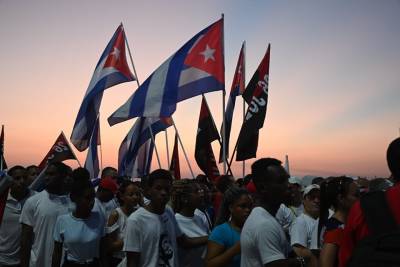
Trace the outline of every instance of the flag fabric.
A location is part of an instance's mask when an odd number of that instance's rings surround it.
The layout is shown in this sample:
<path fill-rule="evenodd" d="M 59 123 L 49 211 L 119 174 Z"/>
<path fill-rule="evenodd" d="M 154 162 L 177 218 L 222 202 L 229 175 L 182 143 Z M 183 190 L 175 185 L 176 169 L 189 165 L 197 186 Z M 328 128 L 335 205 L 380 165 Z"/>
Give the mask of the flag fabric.
<path fill-rule="evenodd" d="M 108 118 L 109 125 L 113 125 L 122 122 L 134 117 L 169 117 L 175 112 L 177 102 L 208 92 L 220 90 L 224 90 L 224 65 L 223 42 L 223 18 L 203 30 L 196 35 L 170 57 L 157 69 L 156 69 L 125 103 Z"/>
<path fill-rule="evenodd" d="M 4 125 L 2 125 L 2 127 L 0 137 L 0 172 L 1 170 L 5 170 L 7 169 L 7 165 L 4 156 Z"/>
<path fill-rule="evenodd" d="M 211 143 L 216 140 L 219 140 L 219 134 L 207 104 L 204 95 L 202 100 L 200 113 L 197 132 L 195 150 L 195 158 L 197 163 L 199 167 L 204 173 L 207 177 L 213 181 L 220 175 L 216 162 L 212 148 Z"/>
<path fill-rule="evenodd" d="M 131 175 L 132 178 L 140 178 L 145 176 L 149 174 L 150 172 L 152 158 L 154 150 L 154 144 L 151 138 L 142 145 L 140 147 L 137 154 L 133 167 L 133 171 Z"/>
<path fill-rule="evenodd" d="M 8 175 L 7 174 L 7 173 L 1 170 L 0 171 L 0 224 L 1 226 L 2 219 L 6 205 L 10 187 L 11 186 L 13 182 L 13 178 Z"/>
<path fill-rule="evenodd" d="M 141 146 L 151 139 L 151 135 L 155 136 L 156 134 L 172 125 L 172 122 L 170 118 L 148 118 L 142 117 L 138 118 L 127 135 L 122 142 L 119 149 L 118 162 L 119 175 L 126 175 L 130 176 L 134 170 L 134 164 L 139 150 Z"/>
<path fill-rule="evenodd" d="M 77 160 L 63 132 L 61 132 L 54 144 L 41 162 L 38 166 L 40 170 L 42 170 L 49 164 L 53 162 L 61 162 L 68 159 L 73 159 Z"/>
<path fill-rule="evenodd" d="M 176 180 L 180 180 L 181 179 L 180 168 L 179 156 L 178 145 L 178 137 L 176 133 L 175 135 L 175 139 L 172 156 L 171 159 L 170 168 L 169 168 L 172 174 Z"/>
<path fill-rule="evenodd" d="M 98 178 L 100 170 L 99 166 L 98 147 L 99 143 L 100 145 L 100 132 L 99 117 L 98 117 L 95 124 L 92 135 L 91 135 L 89 147 L 86 159 L 84 166 L 89 172 L 90 174 L 90 178 L 93 179 Z"/>
<path fill-rule="evenodd" d="M 240 161 L 256 157 L 256 155 L 258 144 L 259 129 L 263 127 L 266 114 L 268 99 L 268 86 L 269 76 L 270 54 L 270 46 L 269 44 L 267 51 L 258 68 L 251 79 L 243 94 L 245 101 L 249 104 L 243 124 L 238 137 L 237 153 L 236 160 Z"/>
<path fill-rule="evenodd" d="M 225 136 L 223 133 L 223 125 L 221 125 L 221 129 L 220 131 L 222 138 L 225 138 L 225 157 L 228 158 L 229 156 L 229 142 L 232 123 L 233 114 L 234 110 L 236 97 L 244 92 L 245 86 L 245 65 L 244 42 L 240 51 L 240 52 L 233 80 L 229 97 L 225 113 L 225 124 L 226 122 L 225 131 Z M 219 162 L 224 162 L 223 155 L 223 147 L 221 146 L 219 158 Z"/>
<path fill-rule="evenodd" d="M 71 141 L 79 151 L 83 151 L 87 149 L 89 145 L 89 141 L 95 125 L 99 110 L 104 90 L 118 84 L 135 80 L 134 76 L 131 72 L 126 61 L 125 46 L 125 36 L 122 23 L 117 29 L 101 56 L 97 64 L 88 88 L 86 92 L 79 110 L 73 129 L 71 136 Z"/>

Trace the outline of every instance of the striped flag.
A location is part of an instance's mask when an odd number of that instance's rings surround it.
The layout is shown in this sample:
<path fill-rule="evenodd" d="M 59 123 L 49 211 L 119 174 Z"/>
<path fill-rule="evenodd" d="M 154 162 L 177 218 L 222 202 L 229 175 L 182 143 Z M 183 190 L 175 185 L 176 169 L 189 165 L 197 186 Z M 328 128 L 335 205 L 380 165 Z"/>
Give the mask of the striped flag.
<path fill-rule="evenodd" d="M 208 92 L 220 90 L 224 90 L 224 64 L 223 41 L 223 19 L 221 19 L 200 32 L 191 39 L 174 54 L 170 57 L 158 68 L 147 79 L 123 105 L 108 118 L 109 125 L 113 125 L 135 117 L 169 117 L 175 112 L 177 102 Z"/>
<path fill-rule="evenodd" d="M 142 117 L 138 118 L 127 135 L 122 142 L 119 149 L 118 160 L 118 167 L 120 175 L 126 175 L 130 176 L 134 171 L 134 165 L 140 149 L 142 145 L 151 139 L 151 135 L 155 136 L 156 134 L 172 125 L 172 121 L 168 118 L 148 118 Z"/>
<path fill-rule="evenodd" d="M 98 149 L 98 145 L 100 145 L 100 132 L 99 117 L 98 117 L 90 139 L 90 142 L 88 151 L 86 159 L 84 166 L 89 172 L 90 174 L 90 178 L 93 179 L 98 178 L 100 170 L 99 165 Z"/>
<path fill-rule="evenodd" d="M 245 43 L 243 43 L 240 52 L 239 57 L 236 68 L 228 101 L 225 113 L 225 121 L 226 125 L 225 130 L 225 135 L 223 135 L 223 124 L 220 131 L 222 138 L 225 138 L 225 157 L 229 159 L 229 142 L 231 130 L 233 115 L 235 104 L 236 97 L 244 92 L 245 86 L 245 55 L 244 53 Z M 223 147 L 221 146 L 219 158 L 219 162 L 224 162 L 223 155 Z"/>
<path fill-rule="evenodd" d="M 126 61 L 125 48 L 125 36 L 122 23 L 117 29 L 100 58 L 99 62 L 97 64 L 88 88 L 86 92 L 79 110 L 73 129 L 71 136 L 71 141 L 76 148 L 80 151 L 83 151 L 87 149 L 89 145 L 89 141 L 95 125 L 103 95 L 104 90 L 118 84 L 135 80 L 134 76 L 131 72 Z"/>

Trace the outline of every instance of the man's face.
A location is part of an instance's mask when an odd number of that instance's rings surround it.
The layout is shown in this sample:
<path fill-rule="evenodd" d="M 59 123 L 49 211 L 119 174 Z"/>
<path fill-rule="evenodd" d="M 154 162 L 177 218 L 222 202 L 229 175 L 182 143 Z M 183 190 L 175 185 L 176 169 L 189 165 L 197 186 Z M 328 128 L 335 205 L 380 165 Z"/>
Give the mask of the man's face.
<path fill-rule="evenodd" d="M 318 216 L 320 209 L 320 190 L 318 189 L 312 189 L 304 198 L 303 203 L 305 211 L 309 214 L 313 216 Z"/>
<path fill-rule="evenodd" d="M 13 183 L 11 186 L 11 190 L 14 192 L 18 193 L 22 193 L 26 191 L 28 185 L 27 182 L 27 174 L 26 170 L 20 169 L 16 170 L 12 173 Z"/>
<path fill-rule="evenodd" d="M 149 189 L 148 192 L 152 205 L 159 207 L 165 207 L 165 206 L 168 202 L 169 201 L 172 187 L 172 184 L 169 180 L 165 179 L 156 179 L 152 185 Z"/>
<path fill-rule="evenodd" d="M 39 173 L 39 169 L 35 167 L 32 167 L 28 169 L 27 181 L 29 184 L 33 182 Z"/>
<path fill-rule="evenodd" d="M 268 201 L 277 202 L 287 204 L 290 202 L 290 194 L 288 184 L 288 178 L 290 177 L 284 168 L 280 166 L 273 165 L 268 167 L 267 172 L 268 177 L 264 183 L 265 188 L 268 195 Z"/>

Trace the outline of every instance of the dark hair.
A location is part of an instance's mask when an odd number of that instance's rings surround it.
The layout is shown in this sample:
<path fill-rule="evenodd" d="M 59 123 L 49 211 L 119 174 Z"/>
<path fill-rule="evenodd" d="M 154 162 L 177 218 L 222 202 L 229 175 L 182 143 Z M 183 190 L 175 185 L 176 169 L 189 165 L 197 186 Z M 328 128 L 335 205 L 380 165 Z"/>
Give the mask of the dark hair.
<path fill-rule="evenodd" d="M 73 181 L 80 180 L 90 180 L 90 174 L 88 170 L 84 168 L 80 167 L 78 167 L 72 171 L 72 177 Z"/>
<path fill-rule="evenodd" d="M 147 186 L 149 187 L 153 186 L 154 182 L 159 179 L 167 180 L 171 182 L 172 184 L 173 179 L 171 174 L 168 170 L 162 169 L 157 169 L 150 173 L 147 180 Z"/>
<path fill-rule="evenodd" d="M 70 167 L 65 164 L 61 162 L 53 162 L 48 165 L 49 167 L 54 166 L 56 168 L 58 176 L 65 177 L 71 174 L 72 170 Z"/>
<path fill-rule="evenodd" d="M 130 180 L 123 180 L 119 186 L 118 191 L 116 196 L 118 201 L 121 206 L 123 205 L 123 201 L 121 197 L 125 192 L 128 186 L 133 185 L 133 186 L 137 186 L 139 188 L 135 183 Z"/>
<path fill-rule="evenodd" d="M 30 166 L 26 167 L 26 170 L 29 170 L 33 168 L 38 169 L 39 169 L 39 167 L 35 165 L 28 165 Z"/>
<path fill-rule="evenodd" d="M 172 201 L 172 206 L 175 212 L 175 213 L 180 212 L 184 205 L 183 200 L 186 197 L 191 193 L 197 183 L 195 180 L 189 179 L 179 179 L 181 180 L 176 180 L 173 182 L 171 199 Z"/>
<path fill-rule="evenodd" d="M 311 184 L 315 184 L 320 185 L 324 180 L 324 178 L 322 177 L 315 177 L 314 179 L 313 177 Z"/>
<path fill-rule="evenodd" d="M 344 196 L 348 194 L 350 185 L 354 182 L 353 179 L 345 176 L 339 177 L 328 177 L 325 181 L 321 183 L 320 188 L 320 214 L 318 228 L 318 245 L 320 242 L 320 236 L 322 228 L 326 223 L 328 219 L 329 215 L 329 210 L 332 206 L 336 210 L 339 204 L 338 201 L 338 194 Z"/>
<path fill-rule="evenodd" d="M 396 138 L 398 139 L 393 140 L 388 147 L 387 152 L 387 163 L 390 170 L 395 181 L 400 181 L 400 138 Z"/>
<path fill-rule="evenodd" d="M 89 180 L 81 179 L 77 179 L 79 180 L 74 180 L 74 181 L 71 186 L 71 192 L 70 190 L 71 200 L 73 200 L 75 202 L 74 200 L 78 198 L 83 196 L 88 189 L 93 188 L 93 187 L 90 181 Z"/>
<path fill-rule="evenodd" d="M 11 176 L 12 178 L 13 176 L 15 171 L 21 170 L 25 171 L 27 170 L 23 167 L 24 166 L 16 165 L 14 166 L 7 171 L 7 174 Z"/>
<path fill-rule="evenodd" d="M 233 177 L 230 175 L 221 175 L 217 181 L 216 186 L 219 192 L 224 193 L 234 182 L 232 181 Z"/>
<path fill-rule="evenodd" d="M 273 158 L 261 158 L 253 163 L 251 167 L 252 173 L 252 180 L 254 181 L 256 188 L 258 184 L 264 180 L 268 179 L 268 167 L 271 166 L 281 166 L 282 162 L 280 160 Z"/>
<path fill-rule="evenodd" d="M 220 207 L 218 216 L 216 220 L 216 225 L 219 225 L 225 223 L 229 218 L 231 214 L 230 215 L 229 207 L 243 195 L 249 195 L 249 193 L 246 189 L 237 187 L 238 186 L 232 186 L 225 191 L 222 202 Z"/>
<path fill-rule="evenodd" d="M 108 176 L 110 175 L 107 173 L 112 172 L 117 172 L 117 169 L 113 167 L 109 166 L 108 166 L 104 168 L 101 173 L 101 178 L 105 178 L 103 177 Z"/>

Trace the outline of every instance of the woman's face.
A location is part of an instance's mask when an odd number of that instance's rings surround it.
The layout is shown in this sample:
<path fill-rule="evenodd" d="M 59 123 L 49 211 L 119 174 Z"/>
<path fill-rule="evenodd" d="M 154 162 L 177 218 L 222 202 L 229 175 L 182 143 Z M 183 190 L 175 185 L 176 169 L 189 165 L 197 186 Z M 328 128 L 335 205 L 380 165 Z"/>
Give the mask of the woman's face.
<path fill-rule="evenodd" d="M 128 207 L 134 207 L 140 203 L 141 194 L 140 191 L 139 187 L 133 184 L 129 184 L 125 189 L 125 191 L 122 195 L 121 198 L 123 202 L 123 204 L 127 206 Z"/>
<path fill-rule="evenodd" d="M 243 194 L 245 195 L 241 195 L 236 201 L 235 200 L 229 208 L 230 210 L 232 219 L 235 223 L 236 224 L 240 226 L 243 226 L 253 207 L 253 201 L 249 194 Z"/>
<path fill-rule="evenodd" d="M 358 186 L 356 183 L 352 182 L 349 186 L 348 192 L 347 193 L 343 199 L 343 205 L 345 210 L 349 211 L 353 204 L 359 199 L 360 195 L 360 191 Z"/>
<path fill-rule="evenodd" d="M 76 202 L 75 200 L 76 205 L 76 209 L 79 209 L 82 213 L 89 214 L 92 210 L 94 205 L 95 199 L 95 193 L 94 188 L 90 187 L 91 188 L 86 189 L 83 195 L 77 198 Z"/>

